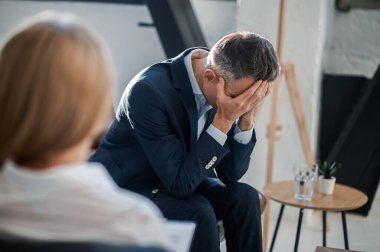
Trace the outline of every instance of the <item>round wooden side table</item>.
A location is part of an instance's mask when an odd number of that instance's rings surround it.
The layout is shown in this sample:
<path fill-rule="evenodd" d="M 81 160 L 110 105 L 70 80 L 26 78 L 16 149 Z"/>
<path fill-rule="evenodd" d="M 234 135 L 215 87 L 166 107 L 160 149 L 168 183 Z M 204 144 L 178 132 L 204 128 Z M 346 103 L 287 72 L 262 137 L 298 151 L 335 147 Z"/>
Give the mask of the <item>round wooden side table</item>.
<path fill-rule="evenodd" d="M 281 220 L 285 205 L 296 207 L 300 209 L 298 221 L 295 245 L 294 250 L 296 252 L 298 249 L 299 238 L 300 234 L 304 209 L 322 210 L 323 228 L 323 246 L 326 246 L 326 211 L 336 211 L 341 212 L 342 216 L 343 231 L 344 235 L 345 249 L 349 249 L 346 219 L 345 211 L 356 209 L 364 205 L 368 199 L 364 193 L 351 187 L 339 184 L 336 184 L 333 195 L 324 195 L 319 193 L 317 188 L 315 185 L 313 197 L 310 201 L 299 200 L 295 199 L 294 180 L 288 181 L 281 181 L 268 184 L 264 188 L 264 193 L 266 197 L 281 204 L 281 206 L 274 233 L 272 239 L 269 252 L 271 252 L 273 248 Z"/>

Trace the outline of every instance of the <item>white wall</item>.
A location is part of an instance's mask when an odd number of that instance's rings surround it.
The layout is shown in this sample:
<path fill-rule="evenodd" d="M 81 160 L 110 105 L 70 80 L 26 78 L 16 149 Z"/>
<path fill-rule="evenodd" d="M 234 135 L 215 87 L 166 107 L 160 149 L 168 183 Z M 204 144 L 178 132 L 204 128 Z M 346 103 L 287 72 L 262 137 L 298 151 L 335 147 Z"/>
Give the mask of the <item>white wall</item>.
<path fill-rule="evenodd" d="M 216 42 L 225 35 L 236 31 L 236 18 L 237 6 L 236 2 L 230 1 L 222 1 L 218 2 L 214 0 L 215 1 L 199 0 L 193 0 L 192 5 L 195 13 L 199 21 L 201 28 L 206 40 L 208 46 L 212 46 Z"/>
<path fill-rule="evenodd" d="M 380 62 L 380 10 L 368 10 L 354 9 L 346 13 L 331 9 L 331 19 L 330 32 L 324 53 L 323 68 L 324 72 L 335 74 L 362 75 L 368 78 L 372 78 Z"/>
<path fill-rule="evenodd" d="M 141 5 L 102 4 L 96 3 L 70 2 L 42 2 L 20 1 L 0 1 L 0 41 L 3 41 L 8 33 L 24 19 L 45 10 L 53 10 L 72 13 L 80 17 L 86 23 L 92 26 L 104 39 L 109 47 L 113 57 L 118 77 L 117 81 L 113 90 L 113 99 L 114 105 L 117 105 L 125 87 L 131 78 L 143 68 L 157 62 L 164 60 L 166 56 L 161 45 L 155 28 L 145 27 L 138 27 L 138 22 L 152 22 L 148 7 Z"/>

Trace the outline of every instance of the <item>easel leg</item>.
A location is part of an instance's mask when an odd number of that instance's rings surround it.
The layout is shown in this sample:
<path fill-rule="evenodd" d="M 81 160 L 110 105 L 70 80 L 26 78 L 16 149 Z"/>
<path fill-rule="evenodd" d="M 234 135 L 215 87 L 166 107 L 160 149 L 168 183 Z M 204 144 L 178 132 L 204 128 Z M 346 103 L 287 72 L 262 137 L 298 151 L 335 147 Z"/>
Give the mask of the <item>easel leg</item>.
<path fill-rule="evenodd" d="M 301 141 L 305 156 L 309 165 L 315 164 L 315 157 L 311 148 L 310 140 L 308 132 L 306 125 L 302 104 L 297 85 L 295 77 L 295 72 L 293 64 L 284 65 L 284 72 L 286 80 L 290 93 L 290 97 L 298 128 L 300 135 Z"/>
<path fill-rule="evenodd" d="M 276 130 L 278 114 L 279 103 L 280 85 L 280 77 L 276 80 L 272 96 L 272 104 L 269 128 L 269 132 L 268 155 L 267 159 L 266 180 L 266 184 L 272 183 L 272 178 L 273 166 L 275 146 L 276 136 Z M 269 201 L 266 208 L 266 212 L 264 216 L 263 225 L 263 251 L 268 251 L 266 246 L 268 239 L 268 234 L 269 218 L 270 206 Z"/>

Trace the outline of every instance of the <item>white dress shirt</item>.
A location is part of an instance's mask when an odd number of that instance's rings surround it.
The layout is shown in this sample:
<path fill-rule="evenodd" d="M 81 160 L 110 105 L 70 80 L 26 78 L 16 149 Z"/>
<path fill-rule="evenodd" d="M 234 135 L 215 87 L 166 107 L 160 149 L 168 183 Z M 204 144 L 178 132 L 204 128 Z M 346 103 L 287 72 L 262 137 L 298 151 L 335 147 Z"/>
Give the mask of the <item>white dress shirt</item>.
<path fill-rule="evenodd" d="M 192 64 L 192 57 L 193 53 L 203 49 L 194 50 L 184 57 L 184 61 L 193 91 L 199 115 L 197 136 L 198 140 L 202 131 L 205 125 L 209 111 L 212 107 L 207 101 L 202 92 L 196 80 L 193 69 Z M 247 131 L 241 131 L 237 124 L 234 130 L 234 140 L 242 144 L 248 144 L 251 140 L 253 132 L 253 128 Z M 209 135 L 215 139 L 219 144 L 223 146 L 227 139 L 227 135 L 223 132 L 218 129 L 211 123 L 206 131 Z"/>
<path fill-rule="evenodd" d="M 20 239 L 28 239 L 50 241 L 89 241 L 125 245 L 157 246 L 168 247 L 168 242 L 161 214 L 157 207 L 147 199 L 130 191 L 121 189 L 116 185 L 102 165 L 94 163 L 81 163 L 61 166 L 39 171 L 22 168 L 8 159 L 3 165 L 0 171 L 0 235 Z"/>

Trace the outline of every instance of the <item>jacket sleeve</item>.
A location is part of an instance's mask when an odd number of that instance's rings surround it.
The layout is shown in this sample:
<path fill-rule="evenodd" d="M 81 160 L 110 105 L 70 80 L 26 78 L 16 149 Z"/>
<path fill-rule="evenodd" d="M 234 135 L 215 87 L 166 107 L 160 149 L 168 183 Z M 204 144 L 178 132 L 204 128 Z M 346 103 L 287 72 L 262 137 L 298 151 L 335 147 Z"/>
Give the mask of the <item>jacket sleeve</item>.
<path fill-rule="evenodd" d="M 126 117 L 131 125 L 136 138 L 139 144 L 145 153 L 153 169 L 167 190 L 173 195 L 180 198 L 190 196 L 199 184 L 205 177 L 207 172 L 206 167 L 214 157 L 219 161 L 229 152 L 228 147 L 222 146 L 207 133 L 202 134 L 195 146 L 187 154 L 177 134 L 174 131 L 169 120 L 168 114 L 164 99 L 155 87 L 141 82 L 134 85 L 131 89 L 127 98 L 125 111 L 127 111 Z M 219 162 L 213 162 L 213 164 L 209 169 L 214 169 Z"/>
<path fill-rule="evenodd" d="M 251 141 L 247 144 L 242 144 L 237 142 L 234 138 L 233 134 L 235 125 L 229 132 L 228 137 L 226 143 L 229 147 L 230 151 L 223 159 L 217 167 L 216 169 L 218 176 L 224 184 L 228 185 L 230 183 L 238 181 L 246 172 L 248 169 L 250 161 L 250 157 L 256 142 L 256 138 L 255 131 L 253 131 Z"/>

